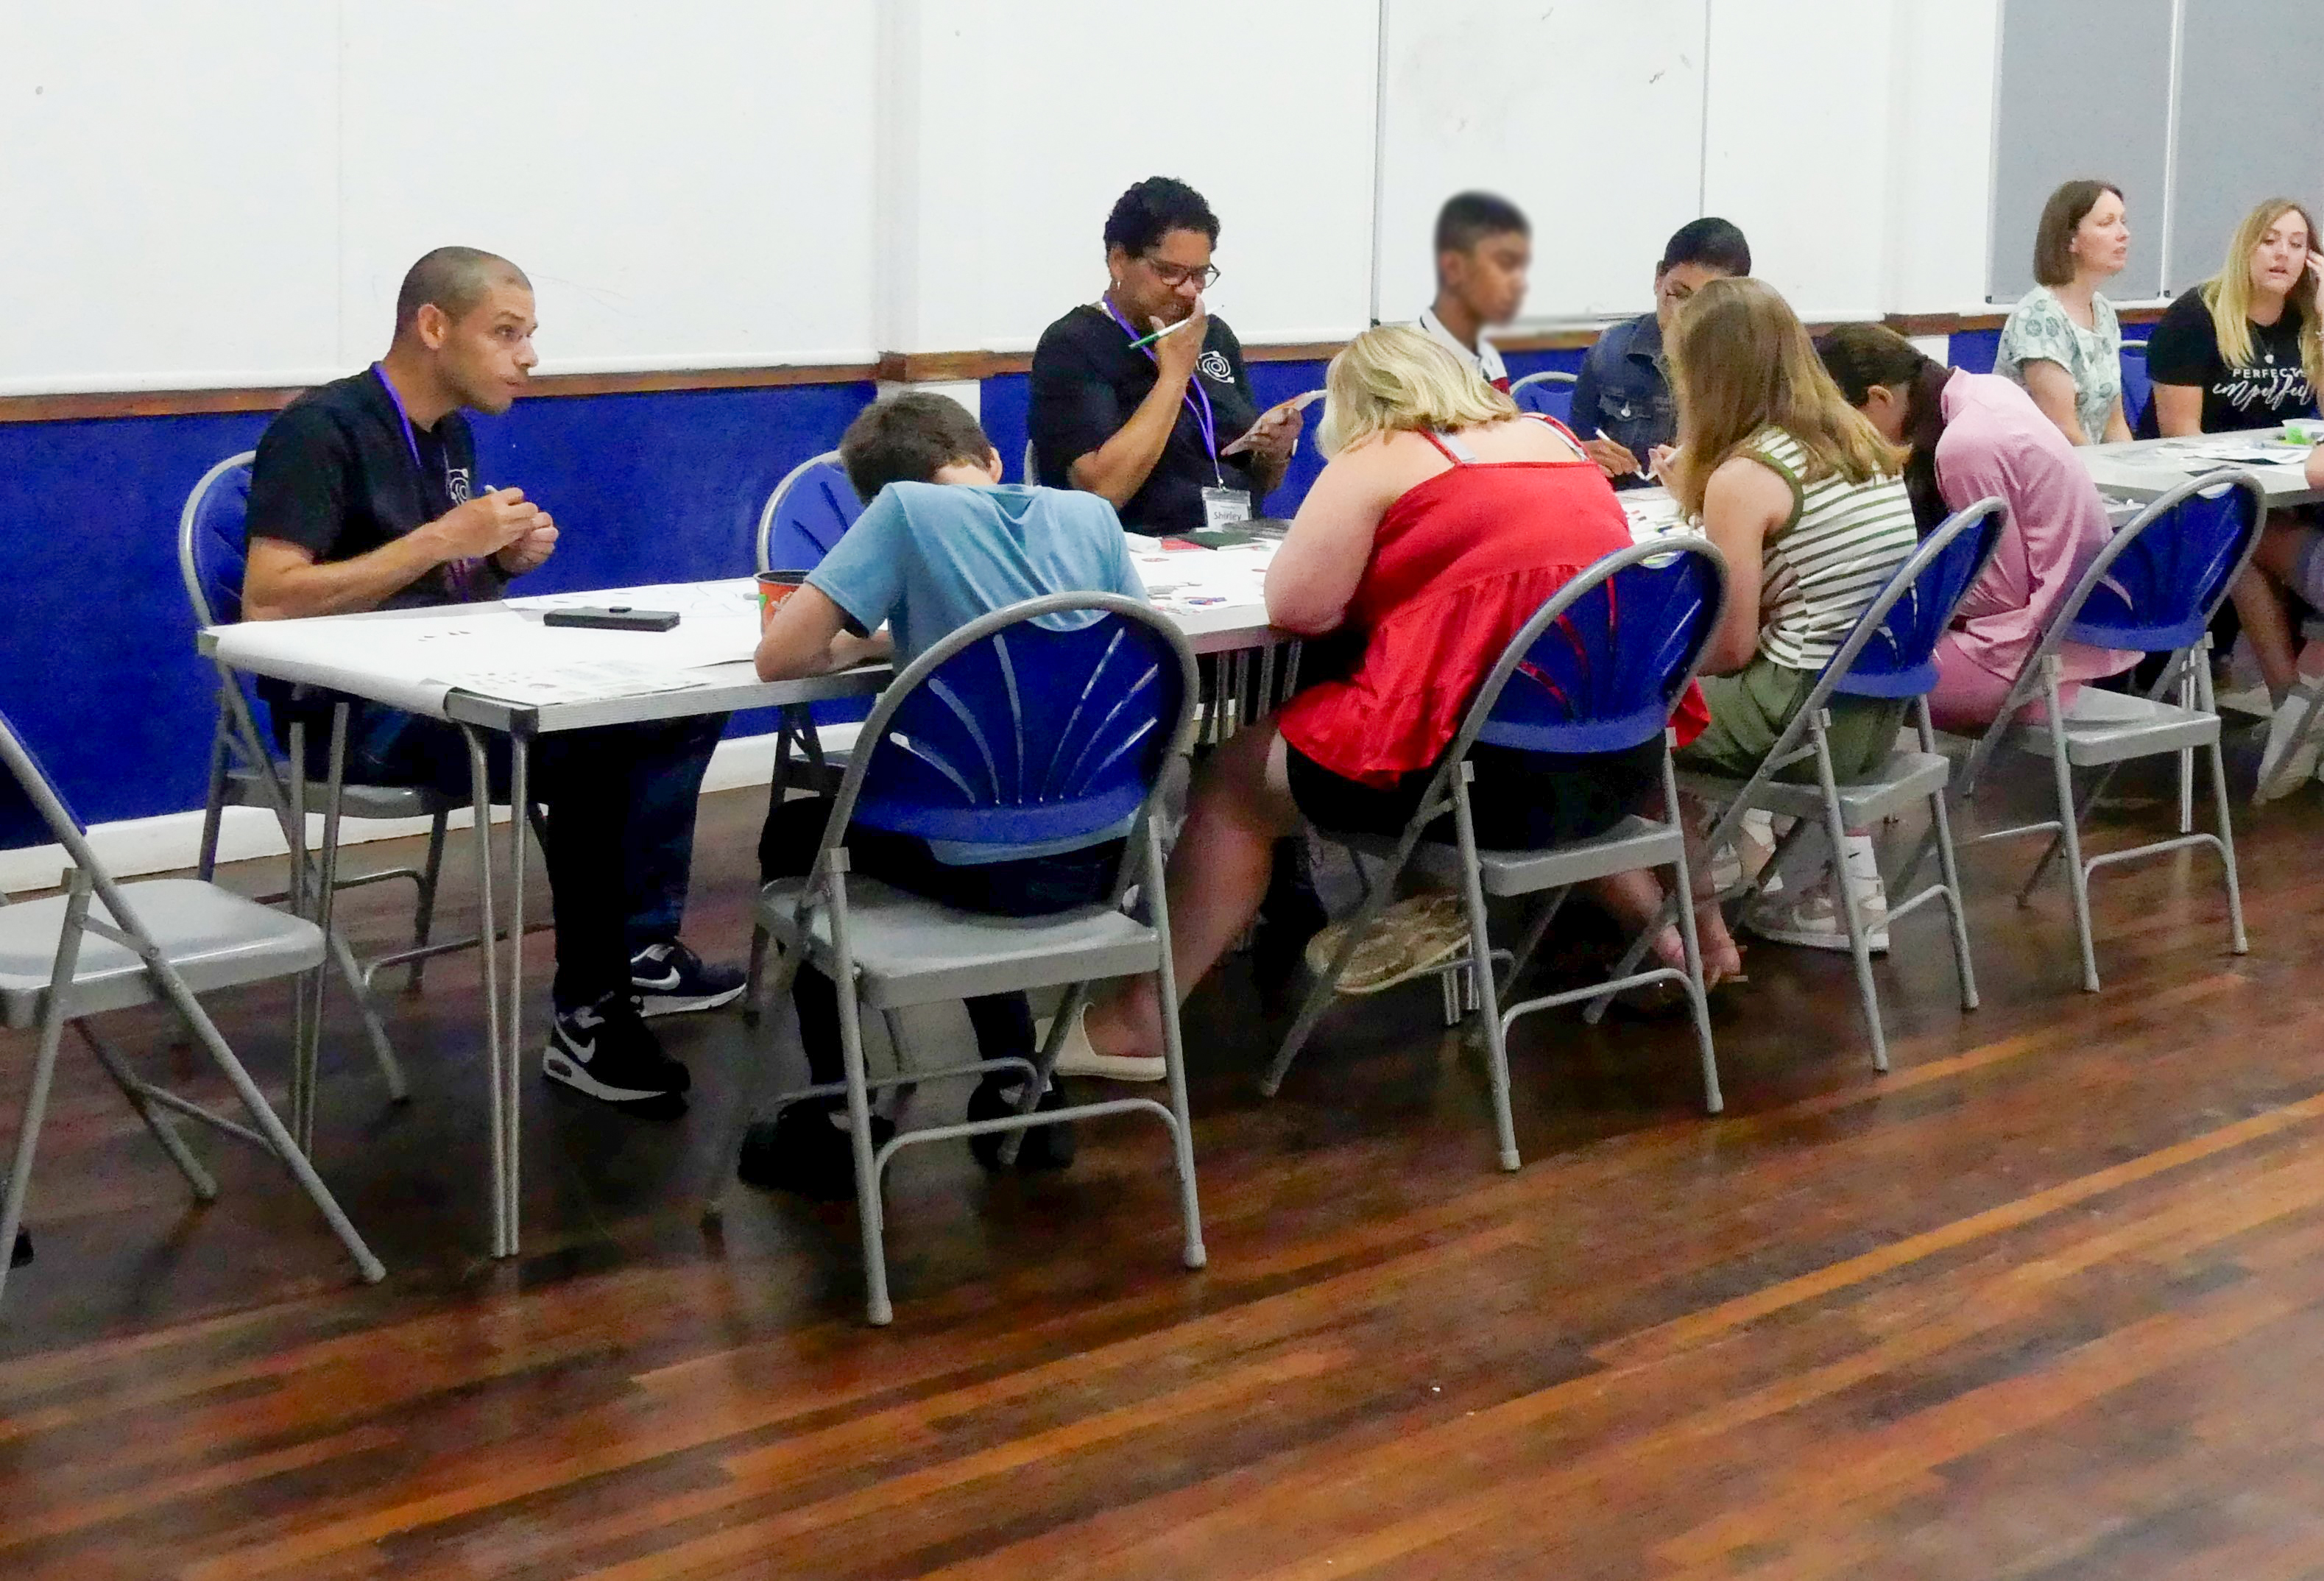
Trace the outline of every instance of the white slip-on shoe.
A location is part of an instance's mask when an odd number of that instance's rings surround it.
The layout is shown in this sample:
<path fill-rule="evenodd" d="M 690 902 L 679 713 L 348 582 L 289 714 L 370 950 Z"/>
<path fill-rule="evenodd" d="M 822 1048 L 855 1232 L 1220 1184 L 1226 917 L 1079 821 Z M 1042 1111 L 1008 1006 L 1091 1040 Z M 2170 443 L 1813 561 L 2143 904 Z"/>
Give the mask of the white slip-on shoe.
<path fill-rule="evenodd" d="M 1847 928 L 1828 869 L 1795 898 L 1781 891 L 1763 892 L 1762 899 L 1748 910 L 1741 920 L 1743 927 L 1765 940 L 1844 952 L 1850 949 Z M 1847 836 L 1844 865 L 1871 953 L 1886 953 L 1889 948 L 1886 898 L 1877 866 L 1877 853 L 1869 835 Z"/>
<path fill-rule="evenodd" d="M 1167 1063 L 1161 1056 L 1126 1056 L 1101 1054 L 1089 1043 L 1082 1015 L 1077 1015 L 1068 1029 L 1053 1073 L 1057 1075 L 1092 1077 L 1121 1081 L 1151 1082 L 1163 1080 L 1167 1075 Z M 1055 1018 L 1046 1018 L 1036 1023 L 1035 1049 L 1046 1047 Z"/>
<path fill-rule="evenodd" d="M 2319 758 L 2324 756 L 2324 709 L 2319 709 L 2316 724 L 2301 738 L 2301 727 L 2317 703 L 2317 692 L 2306 684 L 2291 689 L 2272 713 L 2254 793 L 2254 804 L 2263 804 L 2290 794 L 2317 772 Z"/>

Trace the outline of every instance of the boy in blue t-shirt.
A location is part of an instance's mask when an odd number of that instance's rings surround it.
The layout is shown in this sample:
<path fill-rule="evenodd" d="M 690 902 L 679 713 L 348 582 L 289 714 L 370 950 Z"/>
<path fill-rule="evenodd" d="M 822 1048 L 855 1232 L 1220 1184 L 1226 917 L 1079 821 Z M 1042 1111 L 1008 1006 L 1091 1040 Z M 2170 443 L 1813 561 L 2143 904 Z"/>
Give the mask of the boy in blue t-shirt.
<path fill-rule="evenodd" d="M 1069 591 L 1145 595 L 1113 507 L 1093 492 L 1001 485 L 1002 461 L 974 418 L 954 400 L 930 393 L 907 393 L 876 402 L 852 423 L 841 443 L 842 463 L 867 510 L 770 621 L 756 653 L 757 673 L 767 681 L 822 674 L 892 654 L 899 668 L 978 616 L 1030 598 Z M 1095 903 L 1110 896 L 1124 849 L 1119 833 L 1072 847 L 938 849 L 919 838 L 858 826 L 847 833 L 853 870 L 965 911 L 1035 916 Z M 794 1104 L 776 1120 L 751 1126 L 738 1166 L 743 1181 L 832 1200 L 852 1196 L 855 1185 L 842 1102 Z M 762 881 L 806 874 L 831 810 L 824 798 L 773 804 L 759 843 Z M 836 988 L 816 968 L 802 964 L 791 989 L 811 1076 L 817 1084 L 842 1079 Z M 1035 1034 L 1025 995 L 1015 993 L 972 998 L 966 1004 L 982 1059 L 1032 1055 Z M 1020 1168 L 1063 1168 L 1073 1156 L 1070 1127 L 1055 1124 L 1024 1133 Z M 1012 1111 L 1019 1076 L 989 1074 L 970 1099 L 972 1119 Z M 1072 1072 L 1158 1080 L 1161 1062 L 1109 1060 Z M 972 1138 L 973 1152 L 994 1167 L 1001 1137 Z M 875 1140 L 893 1135 L 890 1121 L 873 1116 Z M 1054 1081 L 1041 1108 L 1065 1102 Z M 1093 614 L 1056 617 L 1067 626 L 1099 618 Z"/>

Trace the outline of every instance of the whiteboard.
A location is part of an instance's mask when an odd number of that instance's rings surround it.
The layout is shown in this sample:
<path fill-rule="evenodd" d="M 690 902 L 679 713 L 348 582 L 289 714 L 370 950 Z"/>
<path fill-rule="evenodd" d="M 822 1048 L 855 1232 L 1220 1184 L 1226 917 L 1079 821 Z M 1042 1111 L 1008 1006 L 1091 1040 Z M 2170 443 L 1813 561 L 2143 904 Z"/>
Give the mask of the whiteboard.
<path fill-rule="evenodd" d="M 1714 0 L 1703 180 L 1705 209 L 1739 225 L 1751 244 L 1755 273 L 1778 289 L 1803 319 L 1812 322 L 1878 317 L 1883 310 L 1892 130 L 1889 106 L 1894 69 L 1893 12 L 1858 0 Z"/>
<path fill-rule="evenodd" d="M 97 5 L 0 0 L 0 394 L 271 381 L 272 370 L 331 367 L 337 336 L 336 24 L 332 8 L 305 0 L 242 0 L 231 13 L 152 0 Z"/>
<path fill-rule="evenodd" d="M 1620 4 L 1511 4 L 1507 0 L 1386 0 L 1381 69 L 1379 317 L 1408 320 L 1434 296 L 1434 222 L 1444 199 L 1462 189 L 1490 189 L 1515 201 L 1532 219 L 1535 247 L 1524 320 L 1554 321 L 1636 314 L 1651 308 L 1653 271 L 1670 233 L 1701 213 L 1708 0 L 1625 0 Z"/>

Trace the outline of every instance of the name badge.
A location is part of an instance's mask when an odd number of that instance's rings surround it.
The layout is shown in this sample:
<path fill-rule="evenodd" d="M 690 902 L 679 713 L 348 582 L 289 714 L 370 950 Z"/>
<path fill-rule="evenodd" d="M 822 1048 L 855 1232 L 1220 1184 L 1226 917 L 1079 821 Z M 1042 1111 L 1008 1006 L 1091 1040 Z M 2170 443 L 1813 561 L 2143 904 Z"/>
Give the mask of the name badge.
<path fill-rule="evenodd" d="M 1245 490 L 1219 487 L 1204 487 L 1201 492 L 1204 512 L 1206 530 L 1215 530 L 1231 527 L 1250 520 L 1253 513 L 1250 493 Z"/>

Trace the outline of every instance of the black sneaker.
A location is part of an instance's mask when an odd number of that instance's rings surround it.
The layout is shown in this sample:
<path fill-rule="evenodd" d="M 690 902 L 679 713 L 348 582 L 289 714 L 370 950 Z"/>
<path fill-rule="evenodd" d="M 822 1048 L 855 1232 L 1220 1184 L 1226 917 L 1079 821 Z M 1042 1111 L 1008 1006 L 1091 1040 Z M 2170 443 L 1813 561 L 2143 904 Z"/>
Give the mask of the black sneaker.
<path fill-rule="evenodd" d="M 706 1010 L 727 1005 L 741 997 L 747 984 L 747 974 L 740 968 L 706 963 L 685 943 L 672 941 L 648 945 L 631 959 L 631 989 L 642 1016 L 649 1017 Z"/>
<path fill-rule="evenodd" d="M 553 1023 L 541 1062 L 544 1075 L 601 1101 L 645 1113 L 678 1112 L 684 1108 L 682 1096 L 691 1085 L 687 1066 L 667 1055 L 626 997 L 614 997 L 592 1006 L 559 1013 Z"/>
<path fill-rule="evenodd" d="M 16 1234 L 8 1265 L 13 1268 L 28 1264 L 33 1258 L 32 1244 L 27 1233 L 20 1229 Z"/>
<path fill-rule="evenodd" d="M 756 1122 L 747 1128 L 737 1163 L 737 1177 L 752 1187 L 789 1191 L 819 1201 L 850 1200 L 857 1194 L 852 1150 L 844 1108 L 811 1100 L 787 1107 L 775 1120 Z M 876 1112 L 870 1117 L 873 1148 L 882 1145 L 895 1135 L 894 1122 Z"/>
<path fill-rule="evenodd" d="M 1076 1151 L 1072 1123 L 1060 1122 L 1025 1130 L 1015 1166 L 1023 1172 L 1060 1170 L 1070 1167 Z M 1015 1115 L 1027 1078 L 1016 1071 L 988 1072 L 971 1095 L 965 1117 L 973 1122 Z M 1010 1133 L 996 1132 L 970 1136 L 969 1146 L 977 1162 L 989 1171 L 1000 1171 L 1001 1149 Z M 1062 1084 L 1054 1078 L 1035 1110 L 1053 1111 L 1067 1106 Z"/>

